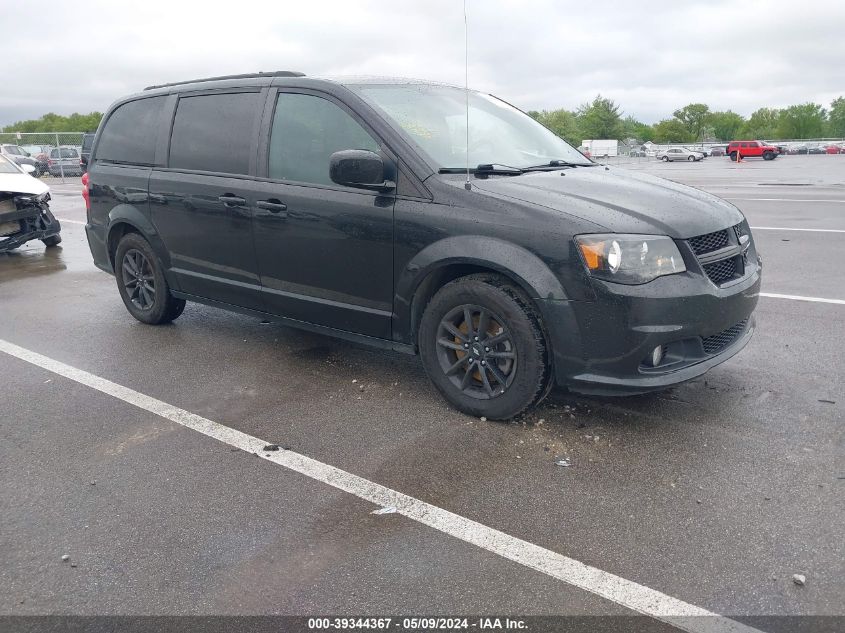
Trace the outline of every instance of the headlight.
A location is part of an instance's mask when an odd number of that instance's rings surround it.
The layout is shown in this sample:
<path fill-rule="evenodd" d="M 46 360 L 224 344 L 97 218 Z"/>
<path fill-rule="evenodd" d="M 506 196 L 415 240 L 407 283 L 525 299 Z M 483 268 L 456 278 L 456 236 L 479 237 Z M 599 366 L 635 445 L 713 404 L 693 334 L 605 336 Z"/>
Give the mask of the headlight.
<path fill-rule="evenodd" d="M 585 265 L 591 276 L 608 281 L 627 284 L 641 284 L 646 283 L 660 276 L 682 272 L 686 270 L 682 257 L 673 240 L 664 236 L 609 234 L 575 236 L 576 240 Z"/>

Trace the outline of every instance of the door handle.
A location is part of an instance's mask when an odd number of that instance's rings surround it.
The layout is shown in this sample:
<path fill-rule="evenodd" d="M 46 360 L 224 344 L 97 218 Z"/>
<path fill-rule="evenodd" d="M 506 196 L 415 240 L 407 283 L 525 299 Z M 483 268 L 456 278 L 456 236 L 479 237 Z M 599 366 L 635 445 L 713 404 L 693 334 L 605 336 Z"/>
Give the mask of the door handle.
<path fill-rule="evenodd" d="M 246 202 L 245 198 L 233 195 L 234 194 L 226 194 L 218 197 L 218 200 L 224 204 L 224 206 L 231 208 L 234 207 L 245 206 Z"/>
<path fill-rule="evenodd" d="M 256 205 L 257 208 L 266 210 L 272 213 L 279 213 L 287 210 L 287 206 L 278 200 L 274 199 L 267 200 L 262 200 L 257 202 Z"/>

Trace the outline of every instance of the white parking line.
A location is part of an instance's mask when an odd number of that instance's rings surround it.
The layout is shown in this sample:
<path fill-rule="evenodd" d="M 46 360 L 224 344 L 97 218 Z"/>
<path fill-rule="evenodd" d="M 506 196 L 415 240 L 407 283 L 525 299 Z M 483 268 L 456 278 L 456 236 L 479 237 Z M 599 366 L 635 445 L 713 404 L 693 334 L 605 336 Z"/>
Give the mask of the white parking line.
<path fill-rule="evenodd" d="M 811 203 L 816 202 L 841 203 L 845 203 L 845 200 L 831 199 L 805 199 L 783 198 L 756 198 L 734 197 L 721 196 L 725 199 L 730 200 L 755 201 L 780 202 L 788 202 Z"/>
<path fill-rule="evenodd" d="M 845 300 L 813 297 L 781 294 L 771 293 L 765 293 L 761 292 L 758 296 L 773 298 L 794 300 L 812 302 L 828 303 L 831 304 L 845 305 Z"/>
<path fill-rule="evenodd" d="M 394 507 L 399 514 L 524 566 L 600 596 L 627 608 L 665 622 L 690 633 L 761 633 L 757 630 L 738 622 L 531 543 L 306 456 L 289 450 L 265 452 L 266 441 L 212 421 L 90 373 L 0 339 L 0 351 L 96 390 L 232 446 L 383 507 Z"/>
<path fill-rule="evenodd" d="M 845 233 L 845 229 L 827 229 L 805 228 L 772 227 L 751 226 L 752 230 L 763 230 L 786 231 L 813 232 L 844 233 Z"/>

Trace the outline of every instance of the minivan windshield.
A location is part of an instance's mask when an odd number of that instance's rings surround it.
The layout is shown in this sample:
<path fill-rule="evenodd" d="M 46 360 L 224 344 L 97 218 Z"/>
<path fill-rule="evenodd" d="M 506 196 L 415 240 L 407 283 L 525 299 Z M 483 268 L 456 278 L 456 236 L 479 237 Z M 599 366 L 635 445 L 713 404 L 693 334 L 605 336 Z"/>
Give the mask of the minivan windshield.
<path fill-rule="evenodd" d="M 468 162 L 471 170 L 483 165 L 507 166 L 520 169 L 561 164 L 594 165 L 591 161 L 563 140 L 523 112 L 503 101 L 492 96 L 451 86 L 409 83 L 405 84 L 359 84 L 347 86 L 378 109 L 425 152 L 439 168 L 448 170 L 463 168 Z M 469 123 L 469 155 L 467 158 L 467 100 Z"/>

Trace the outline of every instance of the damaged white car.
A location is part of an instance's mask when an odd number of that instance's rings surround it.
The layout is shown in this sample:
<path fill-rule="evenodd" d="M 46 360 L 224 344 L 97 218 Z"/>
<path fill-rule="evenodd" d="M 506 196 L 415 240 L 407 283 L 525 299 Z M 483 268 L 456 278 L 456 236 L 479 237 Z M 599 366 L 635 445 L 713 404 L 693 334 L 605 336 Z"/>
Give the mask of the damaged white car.
<path fill-rule="evenodd" d="M 48 203 L 50 199 L 49 187 L 30 175 L 31 165 L 19 166 L 4 156 L 0 156 L 0 254 L 16 248 L 31 240 L 41 240 L 48 248 L 61 243 L 60 225 L 49 209 Z"/>

